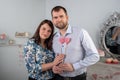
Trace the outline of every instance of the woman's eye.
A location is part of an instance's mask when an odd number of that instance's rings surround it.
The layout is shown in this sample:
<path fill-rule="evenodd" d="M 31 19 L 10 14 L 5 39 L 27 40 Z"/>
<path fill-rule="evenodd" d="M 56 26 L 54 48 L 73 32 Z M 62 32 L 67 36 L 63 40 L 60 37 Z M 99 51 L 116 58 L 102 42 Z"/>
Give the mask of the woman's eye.
<path fill-rule="evenodd" d="M 45 28 L 42 28 L 42 30 L 45 30 Z"/>
<path fill-rule="evenodd" d="M 49 30 L 47 31 L 51 33 L 53 31 Z"/>

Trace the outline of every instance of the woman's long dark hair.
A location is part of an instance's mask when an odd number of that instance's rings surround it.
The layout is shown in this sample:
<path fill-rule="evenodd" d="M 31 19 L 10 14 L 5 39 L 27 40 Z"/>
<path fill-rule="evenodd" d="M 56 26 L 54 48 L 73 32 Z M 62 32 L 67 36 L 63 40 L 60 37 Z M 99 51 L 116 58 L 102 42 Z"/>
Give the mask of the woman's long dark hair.
<path fill-rule="evenodd" d="M 45 44 L 47 48 L 47 49 L 52 50 L 52 42 L 53 38 L 54 28 L 53 23 L 49 20 L 46 19 L 42 21 L 36 30 L 32 38 L 30 39 L 34 39 L 36 44 L 40 45 L 39 44 L 41 43 L 41 39 L 39 35 L 39 32 L 42 25 L 47 24 L 49 25 L 52 31 L 50 36 L 48 36 L 50 37 L 45 40 Z"/>

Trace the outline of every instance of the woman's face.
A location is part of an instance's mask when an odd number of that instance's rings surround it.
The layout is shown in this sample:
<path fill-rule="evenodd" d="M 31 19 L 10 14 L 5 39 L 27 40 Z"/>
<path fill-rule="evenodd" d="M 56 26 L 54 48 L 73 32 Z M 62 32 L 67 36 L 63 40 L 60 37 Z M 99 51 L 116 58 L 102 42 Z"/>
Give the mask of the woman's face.
<path fill-rule="evenodd" d="M 45 39 L 49 38 L 50 34 L 51 36 L 52 31 L 51 27 L 46 23 L 42 25 L 39 32 L 40 38 L 43 40 L 47 40 Z"/>

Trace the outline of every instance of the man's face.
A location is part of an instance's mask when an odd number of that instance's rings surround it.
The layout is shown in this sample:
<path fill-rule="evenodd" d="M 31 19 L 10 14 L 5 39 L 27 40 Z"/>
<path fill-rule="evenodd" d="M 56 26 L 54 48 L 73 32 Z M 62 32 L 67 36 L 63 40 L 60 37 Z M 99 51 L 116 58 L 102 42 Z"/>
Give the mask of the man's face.
<path fill-rule="evenodd" d="M 66 27 L 68 23 L 68 17 L 62 9 L 58 10 L 60 11 L 53 11 L 52 14 L 52 21 L 55 26 L 59 29 L 63 29 L 66 28 Z"/>

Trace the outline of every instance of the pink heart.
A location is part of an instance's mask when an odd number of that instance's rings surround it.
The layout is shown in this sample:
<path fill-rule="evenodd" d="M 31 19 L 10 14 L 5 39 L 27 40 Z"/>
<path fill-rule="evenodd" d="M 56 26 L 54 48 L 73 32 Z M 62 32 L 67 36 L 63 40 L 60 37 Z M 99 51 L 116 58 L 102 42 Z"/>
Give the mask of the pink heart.
<path fill-rule="evenodd" d="M 71 41 L 71 38 L 65 38 L 66 45 L 67 44 Z"/>
<path fill-rule="evenodd" d="M 60 37 L 62 38 L 59 38 L 59 41 L 62 45 L 65 41 L 64 37 Z"/>

